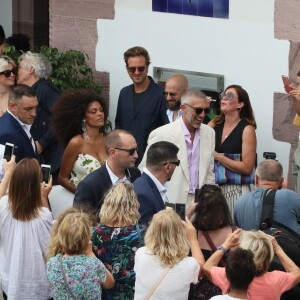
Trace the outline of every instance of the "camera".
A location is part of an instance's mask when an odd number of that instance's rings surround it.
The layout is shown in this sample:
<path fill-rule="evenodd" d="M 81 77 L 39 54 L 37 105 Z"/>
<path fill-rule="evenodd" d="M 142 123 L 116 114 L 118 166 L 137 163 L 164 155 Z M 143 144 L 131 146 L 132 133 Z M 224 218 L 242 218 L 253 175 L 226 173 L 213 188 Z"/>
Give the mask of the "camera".
<path fill-rule="evenodd" d="M 264 152 L 263 155 L 264 158 L 267 159 L 271 159 L 276 160 L 276 153 L 272 152 Z"/>

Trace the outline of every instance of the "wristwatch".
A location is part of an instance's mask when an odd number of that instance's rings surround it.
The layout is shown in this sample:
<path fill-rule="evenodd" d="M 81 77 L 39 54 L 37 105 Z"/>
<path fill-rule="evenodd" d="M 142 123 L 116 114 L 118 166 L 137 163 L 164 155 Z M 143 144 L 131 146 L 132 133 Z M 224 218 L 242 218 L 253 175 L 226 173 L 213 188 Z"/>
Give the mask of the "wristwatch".
<path fill-rule="evenodd" d="M 224 255 L 225 254 L 229 251 L 226 249 L 221 245 L 222 246 L 217 247 L 217 250 L 219 250 L 223 251 Z"/>

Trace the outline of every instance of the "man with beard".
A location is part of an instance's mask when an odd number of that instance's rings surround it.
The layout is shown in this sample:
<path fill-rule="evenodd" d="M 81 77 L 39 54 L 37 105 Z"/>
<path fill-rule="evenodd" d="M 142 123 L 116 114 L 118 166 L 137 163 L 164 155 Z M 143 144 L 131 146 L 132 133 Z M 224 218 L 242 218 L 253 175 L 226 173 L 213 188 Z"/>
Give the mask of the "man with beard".
<path fill-rule="evenodd" d="M 174 121 L 179 118 L 182 114 L 181 109 L 180 111 L 181 99 L 182 95 L 188 90 L 188 81 L 186 77 L 184 75 L 180 74 L 176 74 L 172 76 L 167 80 L 165 87 L 164 95 L 166 99 L 168 108 L 166 112 L 170 123 Z"/>
<path fill-rule="evenodd" d="M 182 111 L 182 117 L 171 123 L 154 130 L 150 135 L 148 141 L 148 145 L 143 160 L 139 166 L 140 169 L 144 169 L 147 151 L 151 145 L 159 141 L 167 141 L 175 144 L 179 147 L 178 157 L 180 161 L 180 166 L 176 168 L 170 181 L 167 193 L 168 198 L 171 203 L 175 203 L 186 204 L 186 209 L 195 198 L 195 189 L 200 188 L 205 184 L 215 184 L 214 165 L 214 161 L 213 154 L 215 146 L 215 134 L 213 129 L 202 123 L 205 116 L 210 110 L 210 104 L 205 95 L 202 91 L 195 89 L 189 89 L 182 97 L 182 102 L 180 107 Z"/>
<path fill-rule="evenodd" d="M 163 141 L 152 144 L 149 148 L 148 153 L 147 151 L 146 167 L 143 171 L 142 175 L 133 182 L 135 191 L 137 194 L 140 205 L 139 211 L 141 216 L 139 222 L 146 225 L 150 222 L 154 214 L 165 208 L 165 203 L 169 201 L 166 196 L 167 189 L 166 184 L 171 178 L 176 168 L 181 163 L 177 156 L 179 149 L 177 146 L 172 143 Z"/>

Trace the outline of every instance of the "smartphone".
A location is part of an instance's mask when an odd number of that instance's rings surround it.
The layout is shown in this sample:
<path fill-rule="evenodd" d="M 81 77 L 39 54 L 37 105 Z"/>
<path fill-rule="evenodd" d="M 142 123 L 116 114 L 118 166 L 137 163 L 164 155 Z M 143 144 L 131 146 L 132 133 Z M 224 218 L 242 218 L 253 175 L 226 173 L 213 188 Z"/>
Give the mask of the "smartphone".
<path fill-rule="evenodd" d="M 43 178 L 43 180 L 46 184 L 49 183 L 50 177 L 51 166 L 50 165 L 42 164 L 41 167 Z"/>
<path fill-rule="evenodd" d="M 187 205 L 183 204 L 176 203 L 175 210 L 178 215 L 179 215 L 182 220 L 185 220 L 186 210 L 186 206 Z"/>
<path fill-rule="evenodd" d="M 10 161 L 13 154 L 14 146 L 14 144 L 8 143 L 6 143 L 5 146 L 4 154 L 3 158 L 7 160 L 8 161 Z"/>
<path fill-rule="evenodd" d="M 291 84 L 288 77 L 284 75 L 282 75 L 282 79 L 284 86 L 286 92 L 289 93 L 290 93 L 292 89 L 291 90 L 290 84 Z"/>

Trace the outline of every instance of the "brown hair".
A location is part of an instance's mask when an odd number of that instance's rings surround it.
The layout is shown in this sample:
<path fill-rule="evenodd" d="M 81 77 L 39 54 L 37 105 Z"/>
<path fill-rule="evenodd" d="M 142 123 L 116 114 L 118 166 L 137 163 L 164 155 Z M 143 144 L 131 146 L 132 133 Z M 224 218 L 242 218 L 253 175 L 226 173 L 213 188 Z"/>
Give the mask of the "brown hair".
<path fill-rule="evenodd" d="M 13 218 L 22 221 L 29 221 L 38 217 L 39 213 L 39 209 L 42 207 L 41 190 L 42 175 L 41 170 L 39 164 L 37 160 L 33 158 L 25 158 L 20 161 L 16 166 L 13 172 L 10 183 L 8 195 L 9 199 L 9 206 L 11 210 Z"/>
<path fill-rule="evenodd" d="M 246 121 L 256 129 L 257 127 L 256 122 L 254 117 L 254 113 L 250 102 L 249 96 L 246 90 L 241 87 L 243 86 L 237 85 L 230 85 L 225 89 L 225 93 L 228 89 L 233 88 L 236 92 L 238 97 L 238 101 L 239 103 L 243 102 L 244 104 L 240 111 L 240 117 L 241 119 Z M 225 117 L 224 113 L 221 112 L 221 114 L 215 118 L 214 117 L 213 123 L 216 125 L 223 123 L 225 121 Z"/>
<path fill-rule="evenodd" d="M 150 61 L 150 57 L 148 51 L 144 48 L 139 46 L 135 46 L 127 50 L 124 54 L 124 59 L 127 67 L 128 65 L 128 59 L 131 57 L 142 56 L 144 57 L 146 61 L 146 65 L 149 66 L 151 62 Z"/>

